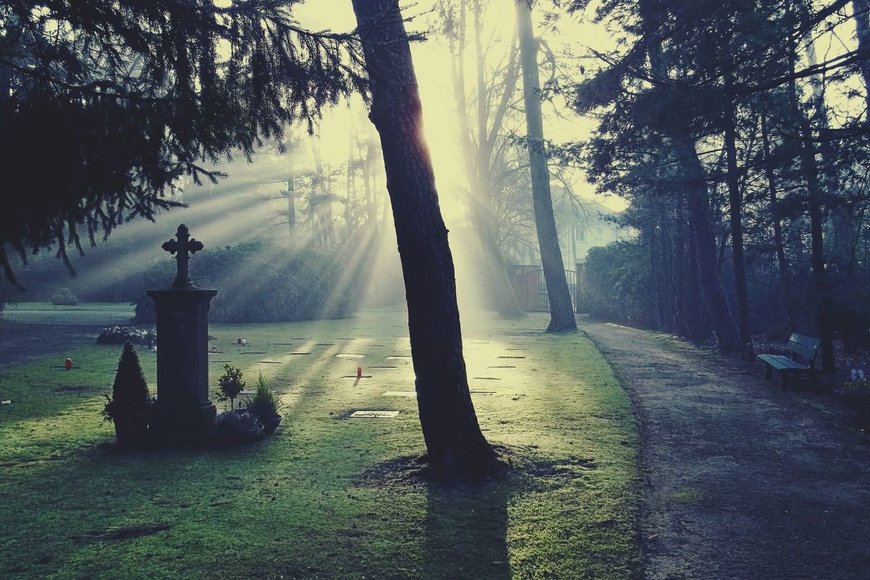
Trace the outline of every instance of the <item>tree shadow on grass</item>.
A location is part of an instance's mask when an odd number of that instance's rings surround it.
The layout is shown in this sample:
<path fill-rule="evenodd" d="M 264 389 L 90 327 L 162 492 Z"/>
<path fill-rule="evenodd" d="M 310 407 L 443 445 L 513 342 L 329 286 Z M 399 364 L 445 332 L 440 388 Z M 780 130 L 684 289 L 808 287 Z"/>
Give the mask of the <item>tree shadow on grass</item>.
<path fill-rule="evenodd" d="M 423 544 L 423 575 L 427 578 L 511 578 L 507 538 L 508 513 L 507 508 L 513 487 L 509 476 L 504 476 L 498 480 L 450 486 L 433 483 L 427 484 L 427 508 L 423 529 L 425 536 Z"/>
<path fill-rule="evenodd" d="M 363 485 L 400 488 L 417 487 L 425 492 L 426 512 L 419 528 L 422 532 L 420 563 L 423 577 L 430 579 L 495 578 L 511 578 L 507 540 L 508 503 L 516 489 L 516 479 L 509 469 L 488 480 L 464 483 L 444 482 L 431 472 L 422 458 L 408 456 L 376 465 L 365 473 Z"/>

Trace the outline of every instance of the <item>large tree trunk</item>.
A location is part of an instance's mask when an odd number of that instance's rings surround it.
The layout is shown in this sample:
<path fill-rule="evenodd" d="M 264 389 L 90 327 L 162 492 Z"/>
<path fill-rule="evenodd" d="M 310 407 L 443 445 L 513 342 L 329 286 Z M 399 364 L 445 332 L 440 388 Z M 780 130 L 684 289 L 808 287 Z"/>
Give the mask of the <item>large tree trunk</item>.
<path fill-rule="evenodd" d="M 824 254 L 823 231 L 822 193 L 819 183 L 819 174 L 815 148 L 813 144 L 811 126 L 806 116 L 798 110 L 802 140 L 800 157 L 802 170 L 806 182 L 811 228 L 811 259 L 815 296 L 817 303 L 818 330 L 821 342 L 822 368 L 823 372 L 832 372 L 836 369 L 833 349 L 833 329 L 831 325 L 829 312 L 831 299 L 829 284 L 827 279 Z"/>
<path fill-rule="evenodd" d="M 370 117 L 380 136 L 405 285 L 413 363 L 420 419 L 430 464 L 444 475 L 455 479 L 488 474 L 496 467 L 495 453 L 481 433 L 470 396 L 463 354 L 452 257 L 439 205 L 432 166 L 422 135 L 420 99 L 407 36 L 397 0 L 352 0 L 360 38 L 370 79 L 372 101 Z"/>
<path fill-rule="evenodd" d="M 739 186 L 736 144 L 736 111 L 733 101 L 728 100 L 725 116 L 725 140 L 727 163 L 726 177 L 729 194 L 729 209 L 735 283 L 735 291 L 737 300 L 738 320 L 738 329 L 741 343 L 744 347 L 743 354 L 747 357 L 751 357 L 751 338 L 749 320 L 749 303 L 744 252 L 743 227 L 742 218 L 743 196 Z"/>
<path fill-rule="evenodd" d="M 718 340 L 719 348 L 724 352 L 737 352 L 742 344 L 718 276 L 716 249 L 711 221 L 709 199 L 704 169 L 697 154 L 694 141 L 689 136 L 675 136 L 672 140 L 685 181 L 687 203 L 692 235 L 696 245 L 695 249 L 704 303 Z"/>
<path fill-rule="evenodd" d="M 791 112 L 798 124 L 800 131 L 800 155 L 801 169 L 806 183 L 811 232 L 811 259 L 815 297 L 817 304 L 817 320 L 823 372 L 832 372 L 836 369 L 833 348 L 833 329 L 829 315 L 831 302 L 830 287 L 825 263 L 824 240 L 823 190 L 818 162 L 816 158 L 817 152 L 813 139 L 813 129 L 811 120 L 800 107 L 800 97 L 796 84 L 793 80 L 790 84 Z M 827 125 L 827 113 L 825 109 L 822 79 L 818 74 L 810 78 L 812 91 L 812 115 L 817 127 L 824 129 Z M 802 40 L 804 45 L 805 55 L 811 67 L 816 63 L 813 37 L 808 34 Z M 831 195 L 835 187 L 836 177 L 828 173 L 827 186 Z M 803 18 L 808 12 L 808 5 L 805 0 L 801 5 Z M 830 151 L 822 150 L 823 158 L 829 160 L 831 156 Z M 830 163 L 826 163 L 827 168 L 831 167 Z"/>
<path fill-rule="evenodd" d="M 776 182 L 774 173 L 773 162 L 770 157 L 770 142 L 767 124 L 767 113 L 762 111 L 761 122 L 762 150 L 765 175 L 768 187 L 768 196 L 777 262 L 782 287 L 784 303 L 791 328 L 796 328 L 797 320 L 789 270 L 782 231 Z"/>
<path fill-rule="evenodd" d="M 528 149 L 530 162 L 534 211 L 541 258 L 547 288 L 551 318 L 546 332 L 568 332 L 576 330 L 576 323 L 562 258 L 554 216 L 544 144 L 538 67 L 537 62 L 537 42 L 533 34 L 529 0 L 516 0 L 517 19 L 523 80 L 523 88 L 527 131 Z"/>

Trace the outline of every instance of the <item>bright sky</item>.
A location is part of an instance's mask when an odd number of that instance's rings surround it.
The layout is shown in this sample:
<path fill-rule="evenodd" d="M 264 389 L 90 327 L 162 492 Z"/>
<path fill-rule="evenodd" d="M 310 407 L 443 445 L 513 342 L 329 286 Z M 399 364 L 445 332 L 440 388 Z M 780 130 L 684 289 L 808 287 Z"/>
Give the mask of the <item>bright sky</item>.
<path fill-rule="evenodd" d="M 442 209 L 446 218 L 455 217 L 462 212 L 462 188 L 466 179 L 458 144 L 455 103 L 450 77 L 450 60 L 446 43 L 435 34 L 428 41 L 413 43 L 412 50 L 423 108 L 424 133 L 432 156 Z M 307 28 L 350 32 L 356 25 L 350 0 L 310 0 L 295 10 L 300 23 Z M 325 114 L 321 131 L 323 156 L 340 165 L 346 158 L 348 129 L 350 117 L 346 107 Z M 608 47 L 612 42 L 601 29 L 590 25 L 582 26 L 566 18 L 560 24 L 561 31 L 543 36 L 551 48 L 557 50 L 571 42 L 576 48 L 581 43 Z M 558 118 L 551 114 L 545 121 L 545 137 L 557 141 L 577 140 L 586 137 L 593 126 L 591 120 L 579 118 L 569 111 L 563 111 L 565 116 Z M 495 0 L 505 5 L 506 10 L 491 11 L 485 25 L 495 31 L 496 41 L 501 38 L 503 49 L 494 43 L 490 49 L 494 57 L 500 57 L 507 53 L 515 30 L 515 20 L 512 0 Z M 431 21 L 433 0 L 402 3 L 404 16 L 413 20 L 405 25 L 411 31 L 424 31 Z M 572 181 L 576 193 L 617 209 L 625 208 L 625 203 L 616 198 L 595 195 L 593 188 L 579 175 Z M 473 61 L 470 57 L 466 62 L 467 72 L 473 73 Z M 492 22 L 494 12 L 502 16 L 498 22 Z M 474 51 L 469 47 L 469 57 Z M 357 129 L 374 130 L 370 127 Z"/>

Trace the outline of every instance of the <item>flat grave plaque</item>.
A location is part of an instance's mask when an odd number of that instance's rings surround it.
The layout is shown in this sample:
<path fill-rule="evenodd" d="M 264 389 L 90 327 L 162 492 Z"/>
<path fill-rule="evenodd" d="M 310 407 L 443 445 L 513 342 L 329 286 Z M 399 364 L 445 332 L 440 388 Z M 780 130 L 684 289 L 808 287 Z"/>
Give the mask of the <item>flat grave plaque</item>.
<path fill-rule="evenodd" d="M 501 378 L 495 377 L 472 377 L 474 381 L 475 380 L 497 380 L 495 381 L 501 380 Z"/>
<path fill-rule="evenodd" d="M 492 365 L 487 367 L 487 368 L 498 369 L 517 368 L 515 365 Z"/>
<path fill-rule="evenodd" d="M 350 416 L 350 418 L 391 418 L 396 417 L 399 413 L 399 411 L 373 410 L 361 410 L 353 412 Z"/>
<path fill-rule="evenodd" d="M 412 359 L 411 355 L 391 355 L 384 358 L 389 359 L 391 360 L 394 359 Z"/>
<path fill-rule="evenodd" d="M 527 357 L 523 356 L 511 356 L 501 355 L 503 356 L 499 356 L 496 358 L 503 359 L 524 359 Z"/>
<path fill-rule="evenodd" d="M 367 368 L 374 369 L 397 369 L 398 367 L 394 365 L 369 365 L 369 367 Z"/>
<path fill-rule="evenodd" d="M 387 391 L 383 393 L 383 396 L 402 397 L 416 397 L 416 391 Z"/>
<path fill-rule="evenodd" d="M 364 354 L 348 353 L 341 353 L 334 355 L 338 358 L 342 358 L 357 359 L 363 358 L 367 355 Z"/>

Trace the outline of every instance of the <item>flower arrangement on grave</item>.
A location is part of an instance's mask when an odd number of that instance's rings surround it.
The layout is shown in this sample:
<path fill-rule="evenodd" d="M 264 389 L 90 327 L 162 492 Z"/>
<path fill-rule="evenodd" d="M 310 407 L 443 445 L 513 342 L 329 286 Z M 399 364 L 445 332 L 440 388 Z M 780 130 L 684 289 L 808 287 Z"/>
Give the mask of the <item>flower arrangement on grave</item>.
<path fill-rule="evenodd" d="M 218 380 L 218 400 L 222 402 L 229 400 L 231 403 L 231 411 L 233 408 L 235 399 L 245 387 L 245 382 L 242 378 L 243 374 L 241 370 L 228 363 L 223 365 L 225 372 Z"/>
<path fill-rule="evenodd" d="M 243 443 L 253 441 L 259 439 L 264 432 L 264 426 L 256 416 L 247 412 L 238 412 L 226 411 L 217 415 L 214 421 L 214 426 L 216 434 L 225 441 Z"/>
<path fill-rule="evenodd" d="M 105 421 L 114 423 L 118 444 L 122 446 L 134 446 L 144 443 L 147 434 L 150 411 L 153 401 L 136 352 L 132 343 L 128 341 L 124 345 L 119 361 L 111 396 L 106 395 L 106 402 L 102 411 L 102 416 Z"/>
<path fill-rule="evenodd" d="M 270 387 L 267 380 L 260 374 L 258 377 L 258 384 L 254 395 L 246 400 L 245 407 L 246 411 L 258 418 L 263 425 L 267 434 L 274 432 L 281 420 L 280 412 L 283 408 L 283 404 L 277 394 Z"/>

